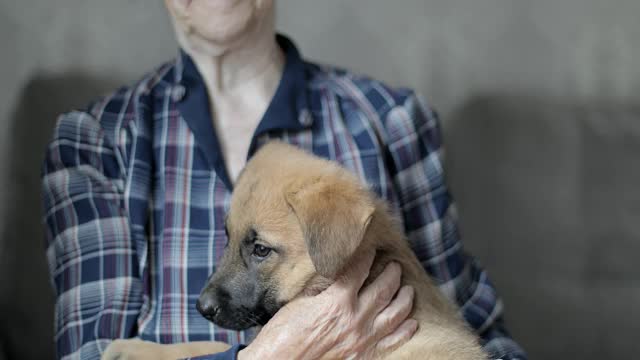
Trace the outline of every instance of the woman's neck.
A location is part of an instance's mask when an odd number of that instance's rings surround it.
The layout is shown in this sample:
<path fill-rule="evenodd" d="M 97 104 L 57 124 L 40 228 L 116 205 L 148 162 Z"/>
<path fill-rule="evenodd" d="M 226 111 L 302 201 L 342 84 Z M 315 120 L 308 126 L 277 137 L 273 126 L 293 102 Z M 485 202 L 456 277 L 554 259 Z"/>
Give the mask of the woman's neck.
<path fill-rule="evenodd" d="M 221 150 L 231 179 L 233 182 L 244 165 L 249 148 L 252 134 L 266 111 L 276 91 L 284 70 L 285 56 L 276 41 L 273 20 L 273 16 L 269 16 L 236 40 L 224 45 L 213 44 L 209 42 L 181 42 L 183 48 L 192 58 L 202 77 L 208 92 L 212 120 L 220 142 Z"/>
<path fill-rule="evenodd" d="M 236 39 L 225 44 L 216 44 L 205 41 L 192 42 L 180 41 L 183 48 L 192 58 L 204 80 L 210 95 L 213 98 L 242 95 L 248 93 L 254 93 L 254 96 L 265 96 L 270 99 L 276 89 L 284 69 L 285 57 L 275 38 L 275 24 L 274 15 L 266 17 L 247 30 L 247 32 Z"/>
<path fill-rule="evenodd" d="M 195 53 L 191 55 L 204 80 L 211 97 L 233 97 L 246 92 L 256 92 L 256 95 L 271 97 L 275 91 L 280 80 L 284 67 L 285 60 L 282 51 L 277 44 L 274 35 L 271 40 L 265 40 L 253 46 L 249 46 L 236 49 L 230 49 L 215 56 Z"/>

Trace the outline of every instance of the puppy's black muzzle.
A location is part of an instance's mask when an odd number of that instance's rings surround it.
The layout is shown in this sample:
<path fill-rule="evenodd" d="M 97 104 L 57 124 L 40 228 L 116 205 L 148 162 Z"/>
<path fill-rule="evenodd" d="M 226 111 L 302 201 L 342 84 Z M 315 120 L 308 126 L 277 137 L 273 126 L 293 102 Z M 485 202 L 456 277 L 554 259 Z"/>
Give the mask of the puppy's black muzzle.
<path fill-rule="evenodd" d="M 216 322 L 216 318 L 220 313 L 223 308 L 228 308 L 231 297 L 228 291 L 221 287 L 218 287 L 214 290 L 203 291 L 196 303 L 196 308 L 208 321 Z"/>
<path fill-rule="evenodd" d="M 218 314 L 220 313 L 221 307 L 217 303 L 212 297 L 201 297 L 196 301 L 196 308 L 202 316 L 208 320 L 213 322 Z"/>
<path fill-rule="evenodd" d="M 234 297 L 224 288 L 220 286 L 216 287 L 208 286 L 202 292 L 196 303 L 196 308 L 203 317 L 217 325 L 227 329 L 236 330 L 242 330 L 259 325 L 264 325 L 273 315 L 278 310 L 275 308 L 268 312 L 263 303 L 264 296 L 258 297 L 257 301 L 250 301 L 245 297 Z"/>

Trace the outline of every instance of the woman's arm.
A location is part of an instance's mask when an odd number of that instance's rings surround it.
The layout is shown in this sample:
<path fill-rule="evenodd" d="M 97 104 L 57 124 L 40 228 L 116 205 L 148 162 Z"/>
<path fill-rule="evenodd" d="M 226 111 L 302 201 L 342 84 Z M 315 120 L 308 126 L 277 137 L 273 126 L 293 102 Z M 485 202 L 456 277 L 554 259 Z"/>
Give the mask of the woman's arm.
<path fill-rule="evenodd" d="M 454 203 L 446 186 L 442 161 L 443 154 L 441 129 L 436 114 L 421 103 L 421 99 L 411 92 L 402 103 L 390 110 L 385 120 L 385 127 L 388 133 L 388 147 L 393 163 L 393 182 L 397 191 L 407 236 L 413 249 L 423 266 L 447 296 L 458 305 L 463 316 L 481 337 L 486 351 L 495 358 L 512 359 L 526 359 L 524 352 L 502 327 L 502 302 L 486 273 L 475 260 L 464 252 L 458 231 L 458 220 Z"/>
<path fill-rule="evenodd" d="M 47 253 L 51 279 L 55 292 L 55 338 L 58 358 L 98 358 L 112 339 L 133 337 L 136 333 L 138 316 L 142 302 L 142 283 L 138 269 L 138 262 L 124 200 L 124 170 L 116 148 L 106 136 L 98 121 L 87 113 L 75 112 L 61 116 L 55 129 L 54 137 L 47 149 L 42 178 Z"/>

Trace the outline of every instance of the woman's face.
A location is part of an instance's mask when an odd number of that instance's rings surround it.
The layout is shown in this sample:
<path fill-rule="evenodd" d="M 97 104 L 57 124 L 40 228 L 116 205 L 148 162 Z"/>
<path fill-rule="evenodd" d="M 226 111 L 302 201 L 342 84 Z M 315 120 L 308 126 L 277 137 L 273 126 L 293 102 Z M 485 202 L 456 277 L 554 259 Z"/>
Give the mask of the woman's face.
<path fill-rule="evenodd" d="M 173 20 L 179 40 L 186 40 L 192 43 L 204 41 L 217 46 L 229 45 L 238 40 L 255 28 L 260 21 L 271 14 L 273 10 L 274 0 L 165 0 L 166 5 Z"/>

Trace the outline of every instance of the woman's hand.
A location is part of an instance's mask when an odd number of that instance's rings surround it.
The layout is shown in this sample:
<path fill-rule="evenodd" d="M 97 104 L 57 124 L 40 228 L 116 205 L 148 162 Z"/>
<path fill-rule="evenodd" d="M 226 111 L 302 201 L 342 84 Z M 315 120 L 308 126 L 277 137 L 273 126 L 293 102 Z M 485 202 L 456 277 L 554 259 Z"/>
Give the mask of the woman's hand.
<path fill-rule="evenodd" d="M 417 329 L 417 320 L 407 318 L 413 306 L 414 289 L 408 285 L 400 288 L 401 268 L 397 263 L 390 263 L 376 280 L 363 289 L 364 282 L 368 276 L 374 257 L 373 253 L 361 255 L 329 288 L 315 296 L 299 298 L 286 305 L 266 324 L 253 342 L 238 354 L 238 360 L 253 359 L 325 359 L 373 358 L 376 354 L 390 351 L 400 346 L 411 338 Z"/>

